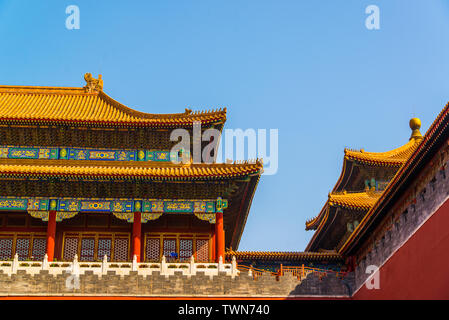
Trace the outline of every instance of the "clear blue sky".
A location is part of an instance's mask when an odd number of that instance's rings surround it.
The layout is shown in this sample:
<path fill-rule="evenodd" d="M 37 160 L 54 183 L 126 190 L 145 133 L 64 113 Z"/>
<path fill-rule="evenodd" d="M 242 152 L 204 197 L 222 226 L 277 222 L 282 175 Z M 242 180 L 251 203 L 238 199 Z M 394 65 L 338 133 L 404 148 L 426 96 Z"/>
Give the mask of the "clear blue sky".
<path fill-rule="evenodd" d="M 384 151 L 403 145 L 410 136 L 408 119 L 415 115 L 422 119 L 423 134 L 449 99 L 449 0 L 332 0 L 256 1 L 238 0 L 216 1 L 116 1 L 31 1 L 0 1 L 0 84 L 16 85 L 84 86 L 83 73 L 103 74 L 105 92 L 124 104 L 141 111 L 153 113 L 182 112 L 186 106 L 198 110 L 228 106 L 227 128 L 279 128 L 279 169 L 277 175 L 261 177 L 239 250 L 303 250 L 313 233 L 304 231 L 305 220 L 318 214 L 341 171 L 344 147 L 363 148 L 368 151 Z M 380 8 L 380 30 L 365 29 L 365 8 L 372 3 Z M 73 4 L 80 6 L 80 30 L 65 29 L 66 7 Z"/>

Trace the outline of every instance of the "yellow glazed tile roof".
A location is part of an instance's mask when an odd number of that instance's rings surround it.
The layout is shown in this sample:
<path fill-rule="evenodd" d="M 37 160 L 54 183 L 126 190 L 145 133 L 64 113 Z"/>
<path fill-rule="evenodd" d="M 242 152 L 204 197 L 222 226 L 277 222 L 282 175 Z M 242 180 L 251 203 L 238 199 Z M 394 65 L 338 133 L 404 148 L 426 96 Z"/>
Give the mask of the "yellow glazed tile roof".
<path fill-rule="evenodd" d="M 365 192 L 359 192 L 349 193 L 345 192 L 339 193 L 329 193 L 328 199 L 319 215 L 314 218 L 310 220 L 306 221 L 306 230 L 313 229 L 317 227 L 319 222 L 324 219 L 321 219 L 329 206 L 336 206 L 351 209 L 369 210 L 376 202 L 381 196 L 382 192 L 369 191 Z"/>
<path fill-rule="evenodd" d="M 396 167 L 398 171 L 412 156 L 423 141 L 423 137 L 420 132 L 421 122 L 419 118 L 412 118 L 409 123 L 412 133 L 410 139 L 405 145 L 387 152 L 366 152 L 363 150 L 358 151 L 346 149 L 344 150 L 345 154 L 343 162 L 343 169 L 337 182 L 333 189 L 336 190 L 345 175 L 345 170 L 349 161 L 355 161 L 363 165 L 383 166 Z M 306 230 L 316 229 L 316 232 L 307 246 L 306 250 L 310 247 L 317 235 L 321 230 L 325 223 L 329 214 L 329 209 L 330 205 L 358 209 L 362 209 L 368 212 L 375 206 L 385 191 L 377 192 L 368 191 L 368 193 L 361 192 L 355 193 L 331 193 L 328 200 L 324 205 L 319 214 L 306 222 Z"/>
<path fill-rule="evenodd" d="M 382 192 L 367 191 L 369 192 L 345 193 L 335 193 L 329 194 L 328 202 L 329 206 L 338 206 L 353 209 L 362 209 L 369 210 L 375 203 L 379 198 Z"/>
<path fill-rule="evenodd" d="M 89 91 L 84 88 L 58 87 L 18 86 L 0 86 L 0 121 L 43 122 L 54 121 L 74 123 L 99 123 L 113 125 L 132 125 L 166 127 L 192 124 L 194 120 L 204 123 L 223 123 L 226 119 L 226 108 L 213 111 L 201 112 L 193 112 L 187 108 L 184 113 L 168 114 L 152 114 L 140 112 L 127 107 L 111 98 L 101 90 L 97 91 L 93 90 Z"/>
<path fill-rule="evenodd" d="M 184 180 L 197 179 L 220 178 L 239 176 L 251 174 L 261 173 L 263 165 L 260 161 L 235 163 L 231 164 L 187 164 L 183 165 L 165 164 L 144 164 L 124 161 L 120 164 L 116 163 L 111 164 L 106 161 L 99 161 L 94 165 L 89 161 L 77 161 L 76 166 L 71 160 L 22 160 L 0 159 L 0 176 L 23 176 L 42 177 L 51 176 L 80 177 L 78 176 L 97 178 L 101 177 L 125 179 L 134 178 L 145 178 L 165 180 Z"/>
<path fill-rule="evenodd" d="M 357 161 L 362 163 L 369 164 L 375 164 L 385 166 L 400 166 L 406 162 L 406 161 L 416 149 L 419 144 L 421 143 L 422 139 L 417 139 L 411 138 L 408 143 L 398 148 L 385 152 L 366 152 L 363 150 L 358 151 L 347 149 L 344 150 L 345 155 L 345 159 L 349 159 Z"/>
<path fill-rule="evenodd" d="M 236 259 L 243 260 L 259 259 L 274 260 L 278 259 L 287 260 L 338 260 L 342 258 L 342 256 L 335 252 L 281 252 L 259 251 L 234 251 L 230 250 L 226 252 L 226 258 L 232 258 L 234 255 Z"/>
<path fill-rule="evenodd" d="M 374 165 L 400 167 L 407 161 L 420 144 L 422 141 L 422 136 L 419 132 L 420 125 L 416 125 L 412 124 L 413 118 L 410 124 L 412 130 L 414 130 L 410 139 L 406 144 L 398 148 L 385 152 L 366 152 L 363 150 L 358 151 L 347 149 L 344 150 L 345 155 L 344 157 L 343 170 L 333 190 L 335 190 L 343 178 L 347 161 L 356 161 L 363 164 L 370 165 Z M 331 193 L 329 199 L 333 198 L 335 204 L 344 203 L 344 206 L 349 207 L 350 204 L 354 208 L 371 208 L 380 196 L 380 193 L 375 198 L 369 199 L 348 194 L 346 197 L 339 196 L 335 193 Z M 328 202 L 326 202 L 319 214 L 313 218 L 306 221 L 306 230 L 316 229 L 328 206 Z M 357 200 L 353 197 L 358 197 L 358 200 Z"/>
<path fill-rule="evenodd" d="M 325 212 L 327 207 L 327 201 L 325 205 L 322 210 L 321 212 L 320 210 L 320 214 L 316 215 L 315 217 L 308 220 L 307 219 L 305 224 L 306 226 L 306 230 L 311 230 L 315 228 L 316 228 L 317 224 L 319 221 L 319 220 L 323 215 L 322 211 L 323 212 Z"/>
<path fill-rule="evenodd" d="M 449 102 L 440 112 L 427 131 L 415 153 L 410 156 L 407 161 L 397 172 L 386 188 L 377 202 L 366 214 L 360 223 L 351 235 L 346 240 L 339 250 L 339 252 L 347 254 L 360 239 L 361 234 L 365 233 L 370 222 L 372 222 L 374 217 L 385 209 L 385 204 L 392 200 L 392 196 L 404 193 L 398 188 L 405 183 L 409 178 L 414 176 L 413 173 L 419 177 L 420 164 L 425 164 L 426 160 L 430 162 L 430 166 L 434 165 L 433 160 L 429 160 L 425 158 L 431 151 L 433 146 L 438 143 L 438 139 L 447 139 L 447 134 L 443 131 L 448 127 Z M 419 129 L 421 124 L 419 119 L 415 118 L 410 121 L 410 127 L 415 126 L 411 129 Z M 408 189 L 411 187 L 408 184 Z"/>

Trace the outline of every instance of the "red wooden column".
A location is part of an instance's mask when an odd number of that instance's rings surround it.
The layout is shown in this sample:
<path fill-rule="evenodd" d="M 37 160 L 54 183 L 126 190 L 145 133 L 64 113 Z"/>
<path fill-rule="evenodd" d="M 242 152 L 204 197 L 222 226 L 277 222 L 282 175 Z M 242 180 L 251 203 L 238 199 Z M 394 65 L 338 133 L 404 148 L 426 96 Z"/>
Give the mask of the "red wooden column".
<path fill-rule="evenodd" d="M 46 248 L 46 252 L 48 259 L 48 261 L 53 261 L 54 255 L 55 244 L 56 224 L 56 211 L 52 210 L 49 213 L 47 228 L 47 237 Z"/>
<path fill-rule="evenodd" d="M 133 242 L 133 250 L 132 259 L 136 254 L 137 258 L 137 262 L 141 262 L 141 213 L 139 212 L 134 212 L 133 231 L 133 236 L 132 234 Z"/>
<path fill-rule="evenodd" d="M 219 261 L 219 257 L 221 256 L 223 260 L 224 263 L 225 259 L 225 240 L 223 222 L 223 212 L 217 212 L 216 215 L 215 232 L 216 252 L 217 252 L 216 257 L 216 261 L 218 262 Z"/>
<path fill-rule="evenodd" d="M 212 261 L 216 261 L 216 242 L 215 229 L 215 225 L 211 225 L 211 244 L 210 244 L 212 248 L 211 253 L 211 257 Z"/>

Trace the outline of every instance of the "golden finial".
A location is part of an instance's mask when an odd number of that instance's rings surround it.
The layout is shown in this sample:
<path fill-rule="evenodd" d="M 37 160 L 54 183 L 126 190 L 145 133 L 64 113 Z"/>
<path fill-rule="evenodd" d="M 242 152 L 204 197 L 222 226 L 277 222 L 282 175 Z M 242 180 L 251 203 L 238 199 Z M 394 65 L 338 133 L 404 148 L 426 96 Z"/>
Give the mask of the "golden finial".
<path fill-rule="evenodd" d="M 421 120 L 418 118 L 412 118 L 409 123 L 410 127 L 412 130 L 412 134 L 410 138 L 410 140 L 413 139 L 421 139 L 423 138 L 422 135 L 419 130 L 421 126 Z"/>

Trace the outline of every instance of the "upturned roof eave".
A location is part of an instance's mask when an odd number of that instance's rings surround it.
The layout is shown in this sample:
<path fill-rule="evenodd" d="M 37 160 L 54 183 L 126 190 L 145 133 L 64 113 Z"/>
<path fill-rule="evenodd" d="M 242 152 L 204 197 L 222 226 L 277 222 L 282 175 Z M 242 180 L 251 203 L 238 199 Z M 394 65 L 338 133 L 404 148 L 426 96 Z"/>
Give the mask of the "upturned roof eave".
<path fill-rule="evenodd" d="M 52 123 L 93 126 L 121 126 L 158 127 L 175 127 L 191 125 L 196 121 L 209 125 L 218 124 L 224 124 L 226 120 L 226 108 L 221 108 L 214 110 L 194 112 L 188 109 L 183 113 L 163 114 L 151 114 L 138 111 L 124 105 L 112 98 L 102 91 L 85 92 L 85 88 L 65 87 L 20 86 L 0 86 L 0 95 L 5 94 L 9 97 L 12 95 L 24 96 L 28 95 L 67 96 L 75 96 L 96 97 L 108 103 L 109 106 L 126 115 L 131 120 L 103 119 L 94 119 L 95 117 L 83 119 L 73 118 L 65 114 L 59 117 L 52 116 L 48 116 L 48 112 L 41 114 L 35 111 L 33 113 L 21 115 L 20 110 L 16 109 L 17 114 L 12 116 L 10 111 L 6 114 L 0 113 L 0 122 L 27 123 Z M 10 102 L 6 97 L 4 103 Z M 58 107 L 66 108 L 66 104 L 63 105 Z M 22 104 L 24 108 L 31 108 Z"/>
<path fill-rule="evenodd" d="M 121 178 L 142 178 L 149 179 L 153 178 L 162 179 L 192 179 L 197 178 L 201 179 L 214 178 L 229 178 L 243 176 L 263 171 L 263 164 L 259 161 L 228 164 L 223 163 L 205 164 L 193 164 L 149 163 L 126 161 L 104 161 L 82 160 L 50 160 L 0 159 L 0 176 L 49 176 L 72 177 L 98 177 Z"/>
<path fill-rule="evenodd" d="M 427 156 L 427 154 L 435 144 L 437 139 L 441 138 L 441 133 L 438 133 L 438 131 L 447 129 L 448 125 L 449 111 L 449 103 L 447 103 L 429 128 L 417 147 L 401 168 L 396 173 L 379 199 L 371 209 L 367 213 L 352 234 L 348 238 L 338 251 L 340 254 L 345 255 L 352 250 L 364 234 L 375 218 L 378 217 L 381 211 L 403 186 L 405 180 L 410 179 L 411 171 L 416 170 L 417 167 L 420 161 Z"/>

